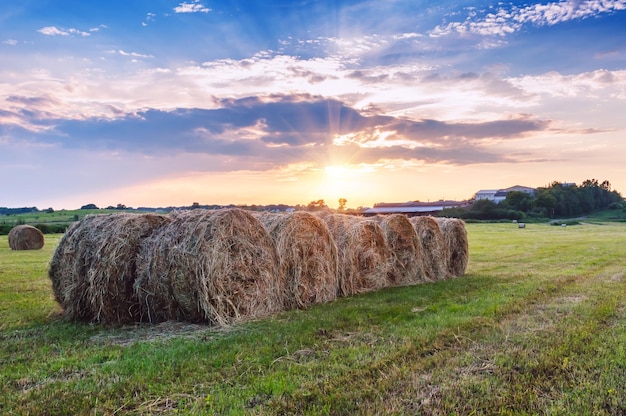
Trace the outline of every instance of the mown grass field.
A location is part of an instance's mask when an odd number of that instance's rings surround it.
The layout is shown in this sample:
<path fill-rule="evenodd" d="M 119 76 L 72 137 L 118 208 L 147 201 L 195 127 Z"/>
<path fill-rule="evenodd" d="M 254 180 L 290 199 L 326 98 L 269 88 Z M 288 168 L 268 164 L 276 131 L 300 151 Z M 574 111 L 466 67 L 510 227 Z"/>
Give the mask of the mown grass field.
<path fill-rule="evenodd" d="M 60 235 L 47 235 L 45 249 L 35 252 L 15 252 L 8 249 L 6 235 L 0 238 L 0 414 L 92 414 L 391 414 L 458 415 L 529 414 L 574 414 L 619 415 L 626 414 L 626 223 L 602 223 L 560 227 L 531 223 L 523 230 L 512 224 L 467 224 L 470 243 L 470 265 L 466 277 L 436 283 L 388 289 L 298 311 L 285 312 L 267 319 L 220 330 L 182 323 L 116 328 L 64 322 L 53 299 L 46 267 Z"/>

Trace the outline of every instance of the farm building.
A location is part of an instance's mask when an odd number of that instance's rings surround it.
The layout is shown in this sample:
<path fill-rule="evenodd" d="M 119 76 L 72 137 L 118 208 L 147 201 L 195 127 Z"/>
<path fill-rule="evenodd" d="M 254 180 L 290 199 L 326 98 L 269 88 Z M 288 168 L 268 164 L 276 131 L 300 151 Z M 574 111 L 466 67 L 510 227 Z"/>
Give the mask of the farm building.
<path fill-rule="evenodd" d="M 469 206 L 468 201 L 461 201 L 441 200 L 434 202 L 425 202 L 413 201 L 402 203 L 378 203 L 373 206 L 375 207 L 363 211 L 363 215 L 368 216 L 403 213 L 408 216 L 431 215 L 444 209 L 453 208 L 460 208 Z"/>
<path fill-rule="evenodd" d="M 490 200 L 496 203 L 498 203 L 506 199 L 507 194 L 512 191 L 523 192 L 534 195 L 537 190 L 534 188 L 516 185 L 508 188 L 493 190 L 495 189 L 479 190 L 475 195 L 475 200 Z"/>

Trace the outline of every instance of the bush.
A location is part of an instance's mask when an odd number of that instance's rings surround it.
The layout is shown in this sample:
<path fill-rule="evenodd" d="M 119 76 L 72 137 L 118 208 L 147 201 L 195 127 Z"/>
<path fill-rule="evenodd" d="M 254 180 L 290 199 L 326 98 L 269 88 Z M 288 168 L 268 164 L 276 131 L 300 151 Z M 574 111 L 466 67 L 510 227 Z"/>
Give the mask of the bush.
<path fill-rule="evenodd" d="M 613 210 L 623 210 L 624 208 L 623 204 L 622 204 L 618 202 L 614 202 L 608 205 L 608 209 Z"/>
<path fill-rule="evenodd" d="M 41 223 L 35 225 L 35 228 L 39 229 L 43 234 L 47 234 L 51 232 L 49 230 L 50 228 L 48 224 Z"/>
<path fill-rule="evenodd" d="M 568 225 L 566 226 L 575 225 L 580 225 L 580 222 L 575 220 L 565 220 L 561 221 L 554 221 L 550 223 L 551 225 L 555 226 L 559 226 Z"/>

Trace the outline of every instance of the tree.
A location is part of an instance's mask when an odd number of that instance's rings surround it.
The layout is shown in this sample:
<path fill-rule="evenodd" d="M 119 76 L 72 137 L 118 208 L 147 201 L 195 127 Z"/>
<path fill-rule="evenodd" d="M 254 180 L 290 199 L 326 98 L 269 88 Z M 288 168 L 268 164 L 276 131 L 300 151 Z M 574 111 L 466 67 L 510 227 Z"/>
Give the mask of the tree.
<path fill-rule="evenodd" d="M 347 200 L 346 198 L 339 198 L 338 203 L 339 203 L 338 207 L 338 211 L 345 211 L 346 208 Z"/>
<path fill-rule="evenodd" d="M 84 205 L 79 209 L 84 210 L 99 209 L 95 204 L 91 203 L 89 204 Z"/>
<path fill-rule="evenodd" d="M 310 211 L 316 211 L 326 209 L 328 209 L 328 207 L 323 199 L 322 199 L 315 201 L 311 201 L 307 206 L 307 210 Z"/>
<path fill-rule="evenodd" d="M 539 211 L 544 215 L 546 215 L 550 217 L 554 215 L 556 204 L 557 206 L 557 200 L 553 193 L 551 189 L 547 188 L 539 188 L 537 191 L 537 195 L 534 204 L 534 208 Z"/>
<path fill-rule="evenodd" d="M 504 205 L 516 210 L 524 212 L 528 212 L 532 207 L 533 197 L 531 194 L 525 192 L 517 191 L 508 192 L 504 201 Z"/>

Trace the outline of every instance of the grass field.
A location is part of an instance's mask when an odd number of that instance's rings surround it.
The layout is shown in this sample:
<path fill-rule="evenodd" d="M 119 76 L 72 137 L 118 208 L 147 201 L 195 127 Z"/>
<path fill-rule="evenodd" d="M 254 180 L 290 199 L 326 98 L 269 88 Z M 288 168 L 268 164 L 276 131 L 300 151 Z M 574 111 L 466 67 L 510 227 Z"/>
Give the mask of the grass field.
<path fill-rule="evenodd" d="M 0 238 L 0 414 L 98 414 L 422 414 L 426 415 L 563 414 L 621 415 L 626 413 L 626 223 L 602 223 L 560 227 L 531 223 L 523 230 L 512 224 L 469 224 L 470 264 L 467 276 L 458 279 L 412 287 L 392 288 L 298 311 L 285 312 L 271 318 L 219 330 L 182 323 L 116 328 L 64 322 L 54 301 L 47 276 L 47 264 L 60 236 L 47 234 L 45 249 L 35 252 L 10 252 L 5 235 Z"/>

